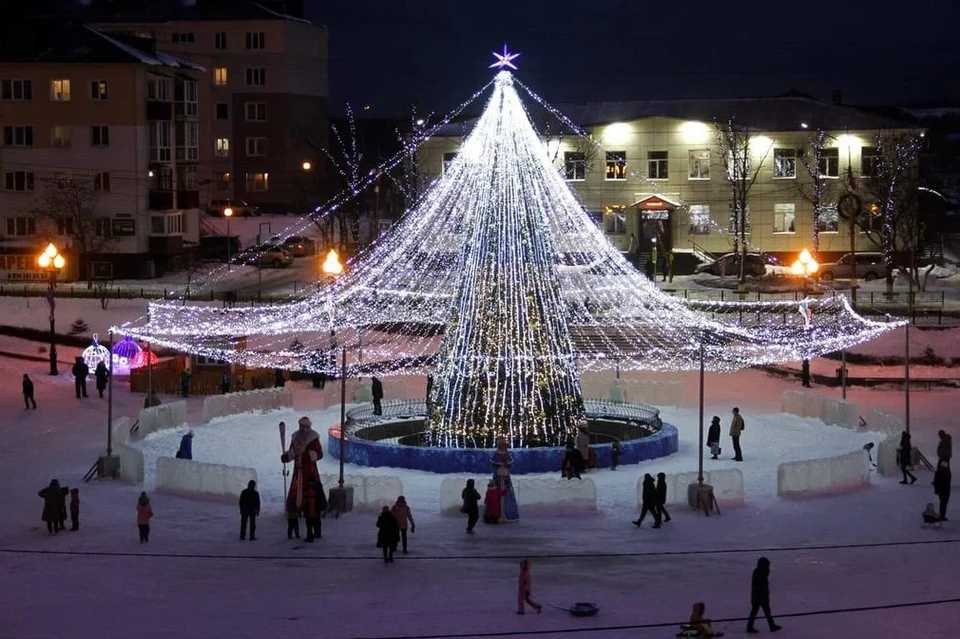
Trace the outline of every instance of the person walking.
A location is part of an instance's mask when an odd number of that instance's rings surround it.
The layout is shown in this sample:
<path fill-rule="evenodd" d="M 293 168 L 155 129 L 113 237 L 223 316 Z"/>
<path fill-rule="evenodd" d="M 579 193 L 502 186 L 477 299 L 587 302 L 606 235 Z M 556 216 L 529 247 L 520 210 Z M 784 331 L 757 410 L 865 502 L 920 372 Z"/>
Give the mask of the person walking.
<path fill-rule="evenodd" d="M 70 490 L 67 486 L 63 486 L 60 491 L 59 498 L 59 510 L 58 531 L 66 531 L 66 523 L 68 516 L 68 506 L 67 497 L 70 491 Z"/>
<path fill-rule="evenodd" d="M 721 451 L 720 447 L 721 429 L 721 421 L 719 416 L 713 416 L 708 431 L 706 444 L 710 451 L 712 460 L 718 460 Z"/>
<path fill-rule="evenodd" d="M 145 492 L 141 492 L 137 502 L 137 517 L 136 519 L 139 532 L 140 544 L 149 542 L 150 525 L 150 521 L 153 516 L 152 508 L 148 497 Z"/>
<path fill-rule="evenodd" d="M 639 518 L 633 522 L 635 526 L 640 527 L 647 513 L 651 513 L 654 519 L 654 523 L 653 528 L 661 528 L 661 523 L 659 511 L 657 507 L 657 493 L 654 479 L 652 475 L 646 473 L 642 484 L 641 503 L 641 512 Z"/>
<path fill-rule="evenodd" d="M 382 383 L 377 377 L 373 377 L 371 387 L 374 410 L 374 415 L 382 415 L 382 400 L 384 395 Z"/>
<path fill-rule="evenodd" d="M 408 524 L 411 534 L 415 533 L 415 523 L 412 512 L 403 495 L 399 495 L 397 500 L 391 511 L 395 518 L 399 527 L 399 531 L 403 555 L 408 553 L 408 543 L 407 534 Z"/>
<path fill-rule="evenodd" d="M 189 396 L 190 389 L 191 371 L 189 368 L 185 368 L 180 374 L 180 384 L 181 396 L 185 398 Z"/>
<path fill-rule="evenodd" d="M 912 463 L 912 441 L 910 433 L 904 430 L 901 436 L 898 452 L 898 459 L 901 469 L 903 477 L 901 484 L 912 484 L 917 481 L 917 477 L 911 472 L 910 467 Z"/>
<path fill-rule="evenodd" d="M 279 368 L 274 368 L 274 388 L 284 388 L 286 381 L 283 370 Z"/>
<path fill-rule="evenodd" d="M 665 505 L 667 494 L 667 486 L 665 480 L 666 474 L 660 471 L 657 476 L 656 488 L 658 515 L 660 515 L 661 521 L 665 523 L 671 521 L 671 517 L 665 507 Z"/>
<path fill-rule="evenodd" d="M 22 389 L 25 405 L 25 409 L 35 409 L 37 408 L 34 396 L 34 384 L 27 373 L 23 374 Z"/>
<path fill-rule="evenodd" d="M 752 574 L 751 587 L 751 610 L 748 618 L 747 633 L 759 633 L 755 626 L 755 622 L 758 611 L 762 609 L 771 632 L 779 631 L 782 627 L 775 623 L 770 610 L 769 581 L 770 561 L 765 557 L 760 557 Z"/>
<path fill-rule="evenodd" d="M 87 378 L 89 374 L 89 366 L 84 362 L 83 358 L 78 356 L 75 361 L 71 371 L 75 380 L 75 390 L 77 399 L 88 397 L 87 386 Z"/>
<path fill-rule="evenodd" d="M 396 519 L 390 511 L 389 506 L 383 506 L 382 510 L 377 520 L 376 525 L 378 529 L 377 542 L 377 547 L 382 548 L 384 563 L 392 563 L 395 550 L 399 540 L 399 527 Z"/>
<path fill-rule="evenodd" d="M 306 530 L 305 542 L 310 543 L 322 537 L 322 515 L 327 509 L 328 505 L 322 484 L 320 479 L 311 479 L 306 482 L 305 487 L 304 505 L 303 507 Z"/>
<path fill-rule="evenodd" d="M 939 499 L 939 517 L 940 521 L 947 521 L 946 513 L 951 491 L 952 474 L 948 460 L 940 460 L 934 474 L 933 481 L 934 490 Z"/>
<path fill-rule="evenodd" d="M 734 461 L 743 462 L 742 451 L 740 445 L 740 439 L 742 432 L 745 428 L 745 423 L 737 406 L 732 409 L 732 418 L 729 433 L 731 437 L 735 455 Z"/>
<path fill-rule="evenodd" d="M 245 541 L 248 521 L 250 529 L 250 541 L 256 541 L 256 519 L 260 513 L 260 499 L 254 479 L 248 482 L 247 488 L 241 491 L 239 498 L 239 506 L 241 518 L 240 539 Z"/>
<path fill-rule="evenodd" d="M 231 377 L 229 371 L 224 371 L 221 376 L 220 385 L 222 394 L 229 394 L 231 390 Z"/>
<path fill-rule="evenodd" d="M 542 611 L 542 606 L 532 598 L 532 585 L 531 564 L 529 559 L 523 559 L 520 564 L 520 571 L 518 583 L 518 603 L 517 614 L 525 614 L 525 603 L 534 608 L 538 614 Z"/>
<path fill-rule="evenodd" d="M 38 496 L 43 499 L 44 503 L 41 519 L 46 523 L 47 530 L 49 535 L 53 535 L 59 533 L 60 507 L 62 489 L 57 479 L 52 479 L 49 485 L 38 492 Z"/>
<path fill-rule="evenodd" d="M 617 470 L 619 464 L 619 460 L 622 453 L 622 447 L 619 440 L 613 440 L 611 447 L 611 470 Z"/>
<path fill-rule="evenodd" d="M 467 514 L 467 526 L 466 531 L 469 535 L 474 533 L 474 528 L 479 519 L 479 502 L 481 496 L 475 487 L 475 483 L 474 479 L 468 479 L 461 495 L 463 504 L 461 510 L 463 513 Z"/>
<path fill-rule="evenodd" d="M 79 515 L 80 509 L 79 488 L 72 488 L 70 491 L 70 502 L 69 506 L 71 522 L 71 531 L 79 531 Z"/>
<path fill-rule="evenodd" d="M 938 433 L 939 440 L 936 451 L 937 453 L 938 461 L 945 461 L 949 467 L 952 456 L 952 436 L 942 429 Z"/>
<path fill-rule="evenodd" d="M 104 391 L 106 390 L 110 373 L 106 365 L 103 361 L 98 362 L 94 372 L 95 378 L 95 384 L 100 398 L 103 398 Z"/>

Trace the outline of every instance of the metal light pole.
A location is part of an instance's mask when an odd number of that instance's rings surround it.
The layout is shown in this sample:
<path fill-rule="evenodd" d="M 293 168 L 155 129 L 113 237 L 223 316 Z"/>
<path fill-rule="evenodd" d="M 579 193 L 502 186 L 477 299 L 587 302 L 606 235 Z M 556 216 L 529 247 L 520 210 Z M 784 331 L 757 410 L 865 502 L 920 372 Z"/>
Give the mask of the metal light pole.
<path fill-rule="evenodd" d="M 345 411 L 346 389 L 346 346 L 344 343 L 341 353 L 341 404 L 339 434 L 339 469 L 338 486 L 342 489 L 344 485 L 344 450 L 345 428 Z"/>
<path fill-rule="evenodd" d="M 909 322 L 905 326 L 905 376 L 904 380 L 905 396 L 905 431 L 910 434 L 911 411 L 910 410 L 910 361 L 909 338 Z"/>
<path fill-rule="evenodd" d="M 841 379 L 842 399 L 846 400 L 847 394 L 847 376 L 846 355 L 846 351 L 844 348 L 841 352 Z"/>
<path fill-rule="evenodd" d="M 231 252 L 230 218 L 233 216 L 233 209 L 230 207 L 226 207 L 223 212 L 224 217 L 226 218 L 227 232 L 227 254 L 228 272 L 232 271 Z"/>
<path fill-rule="evenodd" d="M 107 457 L 112 456 L 112 425 L 113 401 L 113 332 L 109 331 L 109 347 L 108 345 L 109 357 L 108 399 L 107 424 L 107 446 L 106 451 Z"/>
<path fill-rule="evenodd" d="M 38 266 L 49 273 L 49 288 L 46 295 L 50 308 L 49 324 L 50 328 L 50 347 L 49 351 L 50 375 L 58 376 L 55 325 L 55 304 L 54 295 L 57 274 L 65 265 L 65 259 L 59 252 L 54 244 L 50 243 L 37 259 Z"/>
<path fill-rule="evenodd" d="M 698 483 L 701 487 L 704 483 L 703 470 L 704 448 L 704 376 L 704 345 L 701 337 L 699 352 L 700 359 L 699 382 L 699 441 L 698 464 Z"/>

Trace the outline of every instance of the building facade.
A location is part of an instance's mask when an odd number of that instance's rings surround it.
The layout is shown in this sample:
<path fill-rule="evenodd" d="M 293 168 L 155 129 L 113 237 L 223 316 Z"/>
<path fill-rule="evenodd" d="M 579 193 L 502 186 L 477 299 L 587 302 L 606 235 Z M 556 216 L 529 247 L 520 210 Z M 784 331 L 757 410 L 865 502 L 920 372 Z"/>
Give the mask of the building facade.
<path fill-rule="evenodd" d="M 170 3 L 166 6 L 89 2 L 80 13 L 100 30 L 154 39 L 158 47 L 195 62 L 206 70 L 199 85 L 200 158 L 199 163 L 202 208 L 208 208 L 212 200 L 239 199 L 272 213 L 298 212 L 316 205 L 314 168 L 327 144 L 328 122 L 327 29 L 302 18 L 302 6 L 295 16 L 283 10 L 296 11 L 288 3 L 209 0 Z"/>
<path fill-rule="evenodd" d="M 724 133 L 732 120 L 736 133 L 749 141 L 746 207 L 746 246 L 790 263 L 803 248 L 813 249 L 813 182 L 822 184 L 819 224 L 819 258 L 826 262 L 850 250 L 850 225 L 836 208 L 851 172 L 857 180 L 870 177 L 876 159 L 875 134 L 910 129 L 909 124 L 797 95 L 766 99 L 662 101 L 560 105 L 558 109 L 589 134 L 589 140 L 575 135 L 544 137 L 545 150 L 614 245 L 624 251 L 651 252 L 655 244 L 660 252 L 693 253 L 702 257 L 730 252 L 735 246 L 734 202 L 728 170 L 735 163 Z M 468 123 L 449 126 L 423 145 L 417 157 L 424 173 L 437 178 L 452 159 L 469 127 Z M 859 227 L 852 233 L 856 250 L 878 250 Z M 864 209 L 877 211 L 875 202 L 865 201 Z M 822 144 L 812 143 L 823 130 Z"/>
<path fill-rule="evenodd" d="M 188 247 L 198 241 L 199 172 L 198 78 L 202 70 L 193 63 L 156 50 L 152 42 L 112 37 L 94 29 L 64 22 L 29 20 L 7 25 L 0 48 L 0 177 L 0 253 L 8 255 L 0 280 L 26 280 L 46 277 L 36 269 L 34 256 L 51 240 L 68 255 L 69 274 L 80 279 L 151 278 L 182 266 Z"/>

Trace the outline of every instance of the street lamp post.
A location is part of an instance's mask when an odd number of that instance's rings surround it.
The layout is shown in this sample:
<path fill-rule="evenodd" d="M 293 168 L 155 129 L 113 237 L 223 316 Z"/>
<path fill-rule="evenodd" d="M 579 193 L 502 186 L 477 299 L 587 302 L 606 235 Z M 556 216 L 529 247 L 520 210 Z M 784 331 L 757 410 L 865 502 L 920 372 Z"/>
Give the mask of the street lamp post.
<path fill-rule="evenodd" d="M 230 207 L 226 207 L 223 212 L 224 217 L 226 218 L 227 250 L 227 256 L 228 272 L 232 271 L 231 254 L 231 244 L 230 223 L 230 219 L 234 213 L 233 209 Z"/>
<path fill-rule="evenodd" d="M 819 265 L 813 257 L 808 249 L 804 248 L 791 266 L 791 272 L 795 275 L 800 276 L 804 278 L 804 292 L 806 292 L 809 279 L 815 275 L 819 268 Z"/>
<path fill-rule="evenodd" d="M 54 244 L 50 243 L 37 259 L 38 266 L 49 273 L 49 287 L 46 295 L 50 308 L 49 324 L 50 328 L 50 348 L 49 352 L 50 358 L 50 375 L 58 375 L 55 327 L 55 307 L 54 294 L 57 274 L 65 265 L 65 259 Z"/>
<path fill-rule="evenodd" d="M 352 489 L 344 485 L 345 428 L 346 384 L 347 371 L 346 366 L 347 347 L 345 342 L 340 349 L 340 422 L 338 427 L 339 441 L 339 463 L 338 486 L 330 491 L 330 508 L 336 512 L 338 517 L 340 513 L 350 510 Z M 343 273 L 344 268 L 335 249 L 331 249 L 324 260 L 321 267 L 322 271 L 329 279 L 331 284 L 337 277 Z M 331 305 L 330 311 L 331 323 L 333 318 L 332 297 L 328 295 L 328 300 Z M 331 336 L 335 338 L 335 331 L 331 325 Z"/>

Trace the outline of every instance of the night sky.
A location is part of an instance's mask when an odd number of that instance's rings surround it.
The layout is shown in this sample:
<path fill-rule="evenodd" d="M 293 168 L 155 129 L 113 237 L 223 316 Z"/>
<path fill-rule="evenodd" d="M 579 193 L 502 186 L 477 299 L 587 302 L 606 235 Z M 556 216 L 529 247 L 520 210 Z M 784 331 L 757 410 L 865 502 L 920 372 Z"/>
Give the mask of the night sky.
<path fill-rule="evenodd" d="M 714 0 L 620 1 L 514 0 L 498 3 L 480 3 L 467 0 L 365 0 L 361 2 L 307 0 L 308 16 L 330 27 L 331 106 L 371 104 L 370 115 L 408 115 L 411 102 L 441 115 L 467 98 L 492 77 L 490 52 L 506 43 L 520 53 L 518 77 L 550 102 L 676 98 L 762 96 L 797 89 L 828 100 L 834 90 L 841 90 L 847 104 L 901 104 L 939 98 L 960 98 L 960 30 L 954 0 L 912 0 L 896 4 L 891 0 L 778 1 L 740 0 L 725 3 Z"/>

